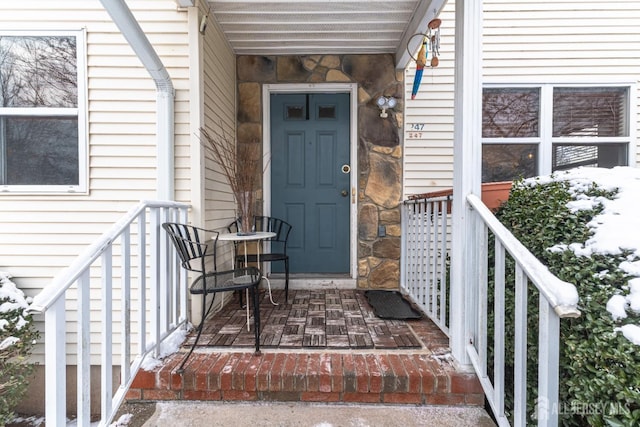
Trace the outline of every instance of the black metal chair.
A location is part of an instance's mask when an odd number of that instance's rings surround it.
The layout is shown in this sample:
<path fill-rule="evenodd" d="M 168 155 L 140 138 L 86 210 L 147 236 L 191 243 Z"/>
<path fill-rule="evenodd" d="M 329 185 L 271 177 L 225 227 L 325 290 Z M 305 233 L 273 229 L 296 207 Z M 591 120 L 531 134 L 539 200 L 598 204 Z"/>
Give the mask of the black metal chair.
<path fill-rule="evenodd" d="M 284 262 L 285 282 L 285 302 L 288 302 L 289 272 L 289 257 L 287 254 L 287 241 L 292 228 L 290 224 L 278 218 L 265 216 L 254 216 L 254 225 L 255 231 L 265 231 L 277 233 L 275 236 L 266 240 L 269 244 L 270 248 L 264 252 L 261 251 L 259 259 L 260 263 L 267 262 Z M 245 261 L 245 254 L 238 251 L 238 243 L 235 242 L 235 253 L 236 265 L 243 265 Z M 240 219 L 235 220 L 227 228 L 229 232 L 233 233 L 238 231 L 238 222 Z M 258 260 L 256 254 L 246 254 L 246 262 L 255 264 Z"/>
<path fill-rule="evenodd" d="M 182 267 L 187 270 L 198 274 L 190 286 L 190 293 L 196 295 L 202 295 L 202 318 L 197 330 L 197 335 L 194 343 L 189 352 L 180 365 L 178 372 L 182 372 L 185 364 L 195 348 L 200 338 L 205 320 L 214 306 L 215 295 L 220 292 L 249 290 L 253 301 L 254 326 L 255 332 L 255 349 L 256 355 L 260 354 L 259 340 L 260 332 L 260 319 L 258 286 L 261 279 L 261 272 L 256 267 L 246 267 L 223 271 L 216 271 L 216 251 L 218 232 L 183 224 L 166 222 L 162 226 L 170 237 L 180 258 Z M 210 304 L 206 308 L 206 297 L 209 293 L 213 295 Z M 211 236 L 205 241 L 207 233 Z"/>

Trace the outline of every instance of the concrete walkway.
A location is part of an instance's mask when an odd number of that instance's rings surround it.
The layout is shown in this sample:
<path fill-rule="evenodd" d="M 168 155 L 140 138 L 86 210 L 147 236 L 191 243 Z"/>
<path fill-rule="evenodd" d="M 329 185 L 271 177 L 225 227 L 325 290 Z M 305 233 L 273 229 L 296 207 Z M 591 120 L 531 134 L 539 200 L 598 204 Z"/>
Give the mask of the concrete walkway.
<path fill-rule="evenodd" d="M 388 405 L 309 404 L 297 402 L 293 403 L 268 402 L 248 403 L 204 402 L 158 402 L 154 413 L 144 422 L 143 427 L 213 427 L 217 426 L 232 427 L 252 426 L 261 427 L 363 427 L 389 426 L 418 427 L 430 426 L 445 427 L 492 427 L 496 425 L 482 408 L 472 407 Z"/>

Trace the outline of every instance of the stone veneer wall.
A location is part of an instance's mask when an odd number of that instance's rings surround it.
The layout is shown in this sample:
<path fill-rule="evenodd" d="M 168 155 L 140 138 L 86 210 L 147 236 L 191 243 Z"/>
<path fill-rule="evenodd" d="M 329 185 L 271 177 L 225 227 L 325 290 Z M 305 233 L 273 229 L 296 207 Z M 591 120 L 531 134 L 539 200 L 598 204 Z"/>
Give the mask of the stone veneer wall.
<path fill-rule="evenodd" d="M 379 55 L 321 55 L 299 56 L 237 56 L 238 97 L 237 132 L 239 143 L 262 143 L 262 84 L 287 83 L 324 83 L 329 82 L 358 83 L 358 171 L 358 237 L 358 288 L 399 288 L 401 217 L 400 213 L 402 172 L 402 149 L 401 144 L 404 74 L 395 70 L 393 56 L 389 54 Z M 399 106 L 389 112 L 389 117 L 385 119 L 379 117 L 380 111 L 375 102 L 380 95 L 396 97 Z M 386 226 L 386 237 L 378 237 L 379 226 Z"/>

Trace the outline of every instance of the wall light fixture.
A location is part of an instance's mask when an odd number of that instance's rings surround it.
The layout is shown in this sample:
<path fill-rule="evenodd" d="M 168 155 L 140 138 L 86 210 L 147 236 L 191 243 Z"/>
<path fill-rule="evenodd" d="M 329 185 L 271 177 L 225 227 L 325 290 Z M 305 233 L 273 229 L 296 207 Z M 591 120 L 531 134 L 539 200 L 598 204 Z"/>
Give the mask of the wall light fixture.
<path fill-rule="evenodd" d="M 387 118 L 388 116 L 387 111 L 385 110 L 394 108 L 397 104 L 397 100 L 393 97 L 387 97 L 381 96 L 377 99 L 376 103 L 381 110 L 380 118 Z"/>

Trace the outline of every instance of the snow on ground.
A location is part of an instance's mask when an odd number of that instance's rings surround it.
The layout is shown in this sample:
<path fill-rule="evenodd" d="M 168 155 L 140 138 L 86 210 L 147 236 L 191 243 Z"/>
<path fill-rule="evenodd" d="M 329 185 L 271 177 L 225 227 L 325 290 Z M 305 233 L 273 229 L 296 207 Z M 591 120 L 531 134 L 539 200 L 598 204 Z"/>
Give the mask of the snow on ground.
<path fill-rule="evenodd" d="M 179 328 L 171 334 L 161 343 L 158 358 L 154 358 L 151 354 L 148 354 L 143 361 L 140 368 L 147 371 L 151 371 L 161 364 L 161 360 L 170 355 L 177 352 L 182 344 L 185 340 L 188 333 L 191 328 L 191 324 L 186 328 Z"/>
<path fill-rule="evenodd" d="M 552 181 L 567 181 L 570 185 L 570 191 L 574 199 L 566 205 L 573 212 L 590 209 L 601 204 L 604 210 L 588 224 L 593 234 L 585 243 L 574 243 L 567 245 L 559 245 L 549 249 L 559 251 L 570 249 L 578 256 L 591 256 L 592 254 L 619 255 L 625 250 L 631 252 L 630 259 L 621 263 L 619 268 L 630 275 L 639 277 L 630 280 L 624 290 L 629 293 L 612 295 L 605 307 L 615 321 L 627 318 L 629 311 L 640 314 L 640 260 L 640 221 L 640 169 L 628 167 L 617 167 L 612 169 L 596 168 L 579 168 L 563 172 L 558 172 L 548 176 L 532 178 L 524 181 L 530 185 L 543 184 Z M 615 329 L 636 345 L 640 345 L 640 324 L 627 324 Z M 603 197 L 590 197 L 583 193 L 594 183 L 604 190 L 617 190 L 617 194 L 612 201 Z"/>

